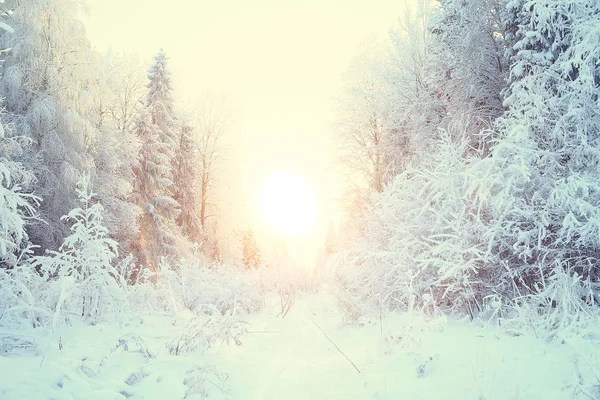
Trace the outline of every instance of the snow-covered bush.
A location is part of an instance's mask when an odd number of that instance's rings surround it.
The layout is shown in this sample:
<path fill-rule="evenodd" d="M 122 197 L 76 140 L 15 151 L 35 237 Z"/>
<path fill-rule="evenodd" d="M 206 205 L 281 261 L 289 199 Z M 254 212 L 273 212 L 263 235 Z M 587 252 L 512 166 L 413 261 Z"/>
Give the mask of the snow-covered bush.
<path fill-rule="evenodd" d="M 77 191 L 82 206 L 71 211 L 64 219 L 72 222 L 71 233 L 64 241 L 58 251 L 49 251 L 48 255 L 35 257 L 32 262 L 32 266 L 38 269 L 49 282 L 46 303 L 53 311 L 53 328 L 60 321 L 69 321 L 75 318 L 82 318 L 88 322 L 95 323 L 104 317 L 112 316 L 127 307 L 125 292 L 126 282 L 111 263 L 117 255 L 117 243 L 106 236 L 108 232 L 102 223 L 102 205 L 92 200 L 95 195 L 88 187 L 88 179 L 79 181 Z"/>
<path fill-rule="evenodd" d="M 137 311 L 150 311 L 159 310 L 171 313 L 187 309 L 197 314 L 205 305 L 214 305 L 223 315 L 234 310 L 238 313 L 249 313 L 257 311 L 262 307 L 263 302 L 259 274 L 256 270 L 242 270 L 223 264 L 216 263 L 201 259 L 197 259 L 192 262 L 182 260 L 176 266 L 164 259 L 159 265 L 156 271 L 142 269 L 143 273 L 139 283 L 129 288 L 131 305 Z"/>
<path fill-rule="evenodd" d="M 360 314 L 369 306 L 374 310 L 420 309 L 430 311 L 441 309 L 473 313 L 480 308 L 484 292 L 482 286 L 482 267 L 487 261 L 486 245 L 483 241 L 485 227 L 481 210 L 476 207 L 476 202 L 469 196 L 470 158 L 465 158 L 466 144 L 455 144 L 445 132 L 435 151 L 416 169 L 410 169 L 397 177 L 382 193 L 375 196 L 370 209 L 363 220 L 363 237 L 356 238 L 350 249 L 334 257 L 332 267 L 338 275 L 338 280 L 351 296 L 343 299 L 343 303 L 349 305 L 351 313 Z M 363 311 L 354 308 L 362 302 Z M 350 297 L 356 297 L 361 300 L 355 301 Z"/>
<path fill-rule="evenodd" d="M 19 163 L 11 160 L 22 153 L 22 146 L 27 140 L 20 137 L 8 136 L 2 124 L 0 124 L 0 326 L 10 326 L 15 327 L 22 323 L 35 327 L 49 314 L 39 306 L 35 296 L 39 291 L 43 281 L 24 260 L 30 253 L 30 248 L 26 247 L 28 242 L 26 230 L 26 224 L 28 219 L 35 217 L 36 213 L 35 208 L 40 199 L 33 195 L 23 192 L 21 185 L 30 181 L 33 176 Z"/>
<path fill-rule="evenodd" d="M 225 384 L 228 378 L 228 375 L 217 370 L 216 367 L 209 365 L 195 365 L 193 368 L 186 372 L 185 378 L 183 382 L 186 388 L 184 399 L 193 398 L 197 396 L 201 399 L 209 398 L 213 394 L 223 395 L 228 393 L 225 387 Z"/>
<path fill-rule="evenodd" d="M 169 353 L 173 355 L 180 355 L 195 352 L 203 353 L 217 343 L 241 345 L 241 338 L 246 332 L 246 323 L 235 316 L 235 310 L 222 315 L 219 310 L 214 306 L 210 305 L 204 305 L 201 314 L 193 318 L 181 334 L 174 338 L 167 346 Z"/>
<path fill-rule="evenodd" d="M 27 238 L 25 227 L 26 221 L 37 214 L 35 208 L 40 201 L 39 197 L 23 192 L 23 185 L 27 185 L 32 179 L 32 174 L 21 164 L 12 160 L 22 152 L 23 142 L 27 142 L 25 138 L 7 136 L 4 128 L 0 122 L 0 268 L 11 268 L 16 265 L 19 252 Z"/>
<path fill-rule="evenodd" d="M 45 279 L 38 274 L 28 263 L 20 263 L 10 270 L 0 268 L 0 326 L 7 326 L 16 327 L 24 324 L 30 327 L 36 327 L 45 324 L 51 316 L 51 312 L 41 300 L 41 294 L 47 290 L 48 285 Z"/>
<path fill-rule="evenodd" d="M 536 283 L 533 292 L 516 298 L 511 306 L 507 307 L 508 316 L 503 321 L 506 328 L 519 332 L 525 331 L 547 341 L 557 339 L 561 340 L 573 336 L 581 336 L 597 340 L 600 339 L 600 314 L 597 307 L 590 307 L 590 303 L 594 302 L 593 294 L 588 292 L 589 283 L 584 282 L 581 276 L 572 269 L 565 269 L 563 264 L 557 261 L 551 273 L 546 277 L 542 276 L 541 281 Z"/>
<path fill-rule="evenodd" d="M 19 319 L 24 318 L 35 327 L 39 312 L 35 310 L 36 302 L 32 290 L 40 284 L 39 278 L 28 265 L 24 265 L 17 255 L 22 242 L 26 237 L 25 226 L 27 215 L 34 215 L 34 208 L 32 204 L 37 201 L 36 197 L 22 193 L 19 186 L 14 184 L 11 178 L 11 172 L 7 163 L 0 157 L 0 305 L 0 325 L 8 324 L 10 318 L 14 324 L 14 318 Z M 28 250 L 23 250 L 20 255 L 27 254 Z"/>

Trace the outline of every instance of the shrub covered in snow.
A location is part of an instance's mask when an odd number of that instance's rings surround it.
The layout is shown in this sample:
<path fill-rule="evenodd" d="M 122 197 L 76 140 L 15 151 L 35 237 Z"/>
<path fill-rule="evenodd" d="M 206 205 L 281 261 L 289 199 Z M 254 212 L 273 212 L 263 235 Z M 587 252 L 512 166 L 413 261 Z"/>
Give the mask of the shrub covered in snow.
<path fill-rule="evenodd" d="M 129 288 L 129 294 L 133 310 L 142 311 L 161 310 L 167 312 L 175 312 L 187 309 L 197 314 L 206 305 L 214 305 L 222 315 L 233 312 L 240 313 L 249 313 L 261 309 L 263 299 L 260 287 L 260 280 L 259 273 L 255 270 L 241 270 L 234 267 L 198 258 L 191 262 L 182 260 L 176 266 L 163 259 L 155 272 L 144 268 L 138 283 Z"/>
<path fill-rule="evenodd" d="M 371 306 L 380 310 L 419 309 L 430 311 L 438 308 L 472 313 L 481 307 L 482 297 L 486 294 L 482 289 L 482 268 L 487 261 L 482 210 L 477 208 L 476 203 L 466 194 L 469 190 L 469 169 L 470 159 L 464 157 L 467 143 L 458 145 L 453 143 L 449 135 L 445 135 L 435 151 L 418 169 L 411 169 L 400 175 L 381 193 L 373 197 L 373 203 L 363 219 L 363 231 L 361 237 L 355 239 L 348 250 L 335 256 L 332 261 L 332 267 L 342 285 L 353 296 L 368 301 L 362 305 L 346 296 L 345 303 L 359 307 Z"/>
<path fill-rule="evenodd" d="M 75 317 L 94 323 L 127 307 L 124 287 L 126 282 L 111 263 L 117 255 L 117 243 L 106 236 L 108 232 L 102 223 L 103 206 L 93 202 L 94 193 L 88 188 L 88 181 L 85 179 L 79 182 L 77 190 L 81 207 L 73 210 L 63 218 L 72 222 L 71 235 L 66 238 L 58 251 L 49 251 L 48 255 L 35 257 L 31 265 L 36 268 L 48 282 L 45 304 L 53 311 L 52 325 L 56 326 L 59 321 L 68 321 Z"/>
<path fill-rule="evenodd" d="M 203 307 L 202 314 L 195 316 L 186 327 L 183 332 L 166 345 L 170 354 L 178 355 L 195 352 L 203 353 L 216 344 L 232 344 L 241 345 L 241 338 L 246 332 L 246 323 L 238 319 L 235 315 L 235 309 L 223 316 L 215 306 L 207 305 Z"/>

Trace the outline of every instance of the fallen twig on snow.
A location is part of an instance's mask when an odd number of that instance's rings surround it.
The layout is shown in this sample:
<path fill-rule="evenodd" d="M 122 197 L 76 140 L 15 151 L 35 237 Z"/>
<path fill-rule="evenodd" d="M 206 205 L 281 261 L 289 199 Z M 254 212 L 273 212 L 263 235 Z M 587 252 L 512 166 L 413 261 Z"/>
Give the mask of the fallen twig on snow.
<path fill-rule="evenodd" d="M 333 341 L 317 323 L 313 320 L 311 320 L 313 323 L 325 336 L 335 347 L 352 365 L 357 371 L 360 375 L 361 371 L 358 368 L 349 358 Z"/>

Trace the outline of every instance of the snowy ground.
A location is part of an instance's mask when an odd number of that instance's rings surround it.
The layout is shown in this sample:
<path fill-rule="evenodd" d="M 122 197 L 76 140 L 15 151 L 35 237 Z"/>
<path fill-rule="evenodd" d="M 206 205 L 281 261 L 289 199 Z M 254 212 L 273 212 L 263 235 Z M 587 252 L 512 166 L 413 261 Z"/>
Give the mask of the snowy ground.
<path fill-rule="evenodd" d="M 419 318 L 403 315 L 365 322 L 362 326 L 344 326 L 334 301 L 325 291 L 301 296 L 285 319 L 276 318 L 276 298 L 259 314 L 246 317 L 248 333 L 244 335 L 240 346 L 223 344 L 214 346 L 204 354 L 170 355 L 165 345 L 184 330 L 189 316 L 183 313 L 177 319 L 167 315 L 145 316 L 129 324 L 73 327 L 55 332 L 51 338 L 39 338 L 39 348 L 0 358 L 0 399 L 199 399 L 206 395 L 212 399 L 469 399 L 477 400 L 550 399 L 599 399 L 600 349 L 583 340 L 549 344 L 528 336 L 511 336 L 498 328 L 484 327 L 465 321 L 447 321 L 442 319 L 425 322 Z M 333 341 L 359 369 L 361 373 L 335 348 Z"/>

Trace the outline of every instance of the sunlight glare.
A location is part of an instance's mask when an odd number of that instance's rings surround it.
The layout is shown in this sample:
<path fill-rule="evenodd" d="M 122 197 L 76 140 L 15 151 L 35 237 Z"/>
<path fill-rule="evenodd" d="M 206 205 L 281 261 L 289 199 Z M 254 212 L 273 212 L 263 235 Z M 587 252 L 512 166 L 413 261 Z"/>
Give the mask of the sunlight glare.
<path fill-rule="evenodd" d="M 269 175 L 263 183 L 261 189 L 260 198 L 260 202 L 262 214 L 269 223 L 278 231 L 287 236 L 295 236 L 304 234 L 308 232 L 314 227 L 316 220 L 316 201 L 314 192 L 305 181 L 298 176 L 290 172 L 284 171 L 279 171 Z"/>

